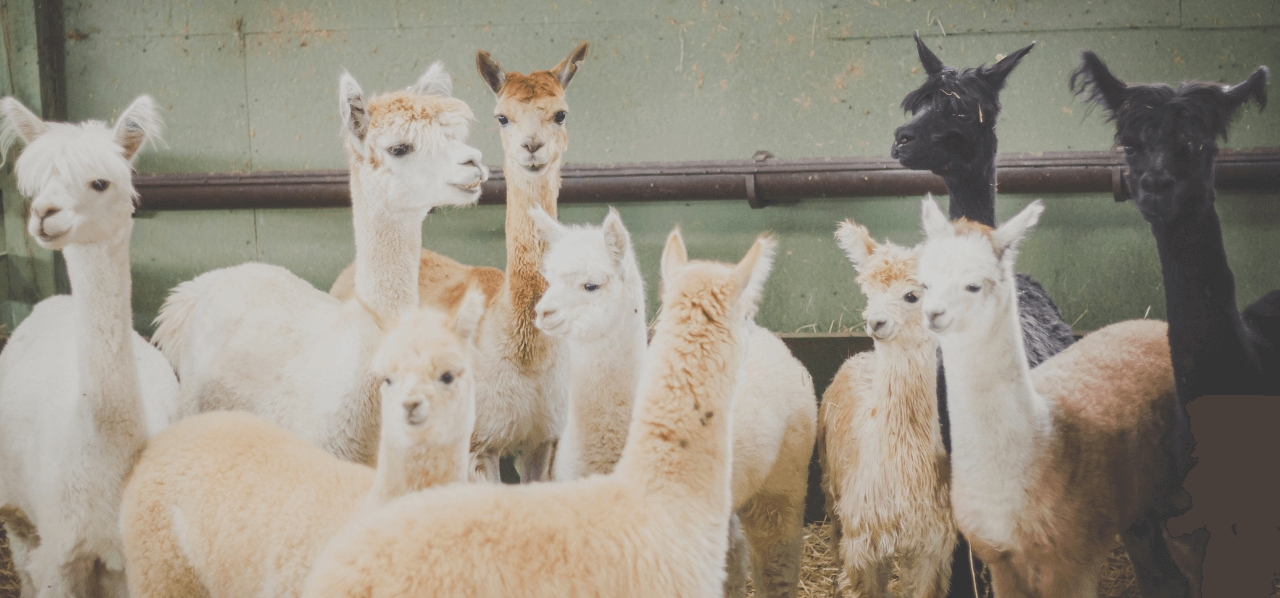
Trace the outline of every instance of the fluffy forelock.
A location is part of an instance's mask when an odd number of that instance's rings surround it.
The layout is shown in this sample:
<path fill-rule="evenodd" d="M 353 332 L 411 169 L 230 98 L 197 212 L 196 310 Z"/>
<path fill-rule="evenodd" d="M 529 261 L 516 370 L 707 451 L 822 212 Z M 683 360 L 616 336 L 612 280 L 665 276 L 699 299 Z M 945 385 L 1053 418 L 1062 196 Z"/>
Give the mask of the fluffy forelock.
<path fill-rule="evenodd" d="M 499 96 L 499 101 L 506 99 L 522 102 L 528 102 L 541 98 L 559 97 L 563 96 L 564 90 L 554 75 L 549 71 L 534 71 L 528 75 L 524 75 L 517 72 L 506 73 L 506 78 Z"/>
<path fill-rule="evenodd" d="M 1233 115 L 1225 90 L 1221 84 L 1197 81 L 1190 81 L 1181 83 L 1176 90 L 1165 84 L 1132 85 L 1125 90 L 1124 103 L 1109 119 L 1117 122 L 1117 138 L 1127 135 L 1137 135 L 1153 129 L 1177 128 L 1180 132 L 1192 132 L 1186 125 L 1193 124 L 1195 130 L 1210 137 L 1202 140 L 1212 142 L 1218 137 L 1227 138 L 1227 131 Z"/>
<path fill-rule="evenodd" d="M 444 313 L 436 309 L 425 307 L 412 310 L 405 314 L 397 325 L 385 336 L 375 358 L 376 369 L 383 372 L 413 370 L 419 367 L 430 367 L 431 357 L 452 345 L 459 344 L 449 325 L 449 319 Z"/>
<path fill-rule="evenodd" d="M 132 164 L 124 157 L 125 149 L 115 141 L 114 131 L 101 121 L 88 120 L 80 123 L 47 122 L 48 131 L 24 148 L 15 164 L 19 192 L 29 197 L 34 196 L 56 178 L 65 178 L 69 187 L 74 188 L 97 179 L 107 179 L 127 193 L 136 204 L 138 196 L 132 184 Z"/>
<path fill-rule="evenodd" d="M 391 133 L 411 141 L 421 149 L 432 151 L 442 147 L 448 138 L 465 142 L 468 136 L 469 123 L 475 120 L 473 112 L 465 102 L 456 98 L 433 95 L 420 95 L 404 90 L 380 94 L 369 100 L 366 110 L 369 117 L 369 139 L 384 133 Z"/>
<path fill-rule="evenodd" d="M 917 255 L 913 249 L 886 242 L 878 247 L 862 264 L 856 282 L 867 291 L 882 292 L 897 284 L 904 282 L 916 285 Z"/>
<path fill-rule="evenodd" d="M 906 96 L 900 105 L 905 112 L 915 113 L 927 106 L 936 109 L 949 108 L 956 112 L 976 113 L 981 108 L 984 122 L 988 122 L 993 125 L 1001 107 L 998 100 L 998 90 L 994 89 L 977 74 L 988 66 L 983 65 L 961 71 L 949 66 L 944 66 L 941 71 L 928 76 L 925 82 Z"/>

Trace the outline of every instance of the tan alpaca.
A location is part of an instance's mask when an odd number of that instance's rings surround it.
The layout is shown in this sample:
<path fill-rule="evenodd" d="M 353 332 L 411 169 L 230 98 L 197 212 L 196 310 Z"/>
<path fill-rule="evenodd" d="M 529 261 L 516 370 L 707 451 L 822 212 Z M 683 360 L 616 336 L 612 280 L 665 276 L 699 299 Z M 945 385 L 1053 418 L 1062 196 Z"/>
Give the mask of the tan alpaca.
<path fill-rule="evenodd" d="M 866 330 L 875 342 L 875 350 L 850 357 L 842 366 L 822 399 L 819 451 L 829 519 L 834 523 L 836 545 L 844 567 L 837 592 L 869 597 L 887 596 L 895 560 L 899 569 L 898 596 L 942 598 L 948 591 L 956 529 L 951 514 L 948 459 L 942 442 L 936 399 L 936 343 L 924 325 L 920 308 L 923 291 L 915 273 L 918 250 L 874 241 L 865 227 L 850 220 L 840 224 L 836 238 L 859 272 L 857 281 L 867 299 Z"/>
<path fill-rule="evenodd" d="M 536 305 L 547 285 L 540 272 L 544 246 L 527 211 L 536 205 L 555 218 L 561 178 L 562 156 L 567 147 L 565 90 L 589 48 L 585 41 L 553 69 L 529 73 L 506 72 L 484 51 L 477 52 L 477 69 L 498 97 L 495 116 L 501 127 L 507 195 L 505 234 L 507 252 L 506 273 L 493 268 L 468 266 L 423 249 L 419 274 L 419 291 L 421 303 L 452 305 L 467 286 L 477 285 L 491 298 L 479 332 L 477 416 L 474 448 L 478 475 L 497 482 L 499 456 L 515 453 L 522 482 L 544 478 L 550 463 L 550 453 L 568 415 L 568 350 L 563 341 L 543 334 L 534 325 Z M 353 263 L 336 280 L 330 292 L 341 299 L 352 296 L 357 265 Z"/>
<path fill-rule="evenodd" d="M 409 491 L 466 480 L 474 404 L 473 334 L 483 309 L 483 294 L 473 290 L 453 318 L 428 307 L 407 313 L 382 342 L 372 368 L 382 382 L 382 422 L 377 469 L 338 459 L 292 433 L 260 417 L 242 412 L 213 412 L 186 419 L 157 436 L 143 454 L 124 493 L 121 516 L 130 591 L 135 598 L 297 596 L 312 563 L 327 541 L 363 509 L 374 509 Z"/>
<path fill-rule="evenodd" d="M 754 312 L 771 265 L 774 241 L 761 237 L 738 265 L 688 260 L 679 232 L 672 232 L 662 257 L 663 299 L 625 450 L 613 473 L 563 483 L 514 486 L 459 485 L 406 495 L 352 525 L 332 541 L 315 565 L 303 595 L 310 597 L 412 596 L 563 598 L 594 596 L 637 597 L 715 596 L 721 593 L 732 503 L 730 495 L 732 404 L 746 354 L 745 324 Z"/>

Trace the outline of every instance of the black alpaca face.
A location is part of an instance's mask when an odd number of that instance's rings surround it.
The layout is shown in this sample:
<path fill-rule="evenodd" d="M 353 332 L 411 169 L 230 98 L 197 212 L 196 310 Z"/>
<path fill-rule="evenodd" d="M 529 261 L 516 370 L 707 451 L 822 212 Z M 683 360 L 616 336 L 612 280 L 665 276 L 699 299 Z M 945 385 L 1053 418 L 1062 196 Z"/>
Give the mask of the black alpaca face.
<path fill-rule="evenodd" d="M 955 173 L 980 168 L 993 158 L 997 143 L 994 128 L 1000 108 L 998 94 L 1010 72 L 1033 47 L 1034 43 L 1013 53 L 991 66 L 982 66 L 961 71 L 944 65 L 923 42 L 917 32 L 915 39 L 919 56 L 928 77 L 922 86 L 906 96 L 902 103 L 903 110 L 913 113 L 911 121 L 896 130 L 891 155 L 908 169 L 933 171 L 937 174 Z"/>
<path fill-rule="evenodd" d="M 1262 66 L 1245 82 L 1232 86 L 1201 82 L 1184 82 L 1176 90 L 1163 84 L 1129 86 L 1115 78 L 1095 54 L 1085 51 L 1081 65 L 1072 75 L 1069 86 L 1077 94 L 1088 93 L 1086 101 L 1103 106 L 1117 126 L 1116 142 L 1124 148 L 1127 173 L 1126 178 L 1139 210 L 1147 221 L 1168 223 L 1199 215 L 1212 207 L 1213 166 L 1218 150 L 1216 140 L 1220 136 L 1225 139 L 1230 120 L 1241 106 L 1251 98 L 1264 108 L 1266 103 L 1265 86 L 1268 70 Z"/>

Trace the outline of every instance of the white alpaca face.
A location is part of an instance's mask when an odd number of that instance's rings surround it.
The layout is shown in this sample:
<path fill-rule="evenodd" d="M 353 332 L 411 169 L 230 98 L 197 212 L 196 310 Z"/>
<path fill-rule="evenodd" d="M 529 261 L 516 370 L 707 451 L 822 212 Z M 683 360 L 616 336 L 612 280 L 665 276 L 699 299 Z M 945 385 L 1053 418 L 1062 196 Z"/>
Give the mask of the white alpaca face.
<path fill-rule="evenodd" d="M 470 434 L 470 427 L 464 423 L 474 421 L 474 375 L 471 368 L 472 350 L 469 338 L 475 322 L 466 325 L 467 331 L 457 332 L 446 315 L 430 308 L 406 316 L 384 339 L 374 360 L 373 370 L 381 380 L 381 393 L 384 433 L 398 434 L 403 442 L 411 443 L 433 442 L 444 444 L 455 442 L 459 434 Z"/>
<path fill-rule="evenodd" d="M 987 328 L 995 315 L 994 299 L 997 295 L 997 283 L 1001 280 L 1002 272 L 990 243 L 980 234 L 972 233 L 968 235 L 926 241 L 919 259 L 918 277 L 923 289 L 922 310 L 925 325 L 934 332 L 943 335 Z"/>
<path fill-rule="evenodd" d="M 483 165 L 481 152 L 465 143 L 467 132 L 463 131 L 376 131 L 371 133 L 370 151 L 380 153 L 383 174 L 390 189 L 389 197 L 401 199 L 405 207 L 415 210 L 428 209 L 446 205 L 470 205 L 478 201 L 481 193 L 481 185 L 488 177 L 488 169 Z"/>
<path fill-rule="evenodd" d="M 544 255 L 543 275 L 548 282 L 548 287 L 535 308 L 536 317 L 535 326 L 550 335 L 585 341 L 596 340 L 616 329 L 618 324 L 631 308 L 627 297 L 622 264 L 614 259 L 607 250 L 602 230 L 596 227 L 574 229 L 553 244 Z"/>
<path fill-rule="evenodd" d="M 881 277 L 868 277 L 867 273 L 874 275 L 879 272 L 870 270 L 859 278 L 861 288 L 867 299 L 867 304 L 862 314 L 867 334 L 880 342 L 890 341 L 906 330 L 922 330 L 922 305 L 923 289 L 914 275 L 914 258 L 903 260 L 900 255 L 888 256 L 884 267 L 891 269 Z M 886 245 L 879 250 L 887 254 L 891 250 L 897 250 L 903 253 L 911 253 L 899 247 Z M 903 268 L 894 268 L 895 262 L 911 264 Z M 900 270 L 901 278 L 891 276 L 899 273 L 892 270 Z"/>

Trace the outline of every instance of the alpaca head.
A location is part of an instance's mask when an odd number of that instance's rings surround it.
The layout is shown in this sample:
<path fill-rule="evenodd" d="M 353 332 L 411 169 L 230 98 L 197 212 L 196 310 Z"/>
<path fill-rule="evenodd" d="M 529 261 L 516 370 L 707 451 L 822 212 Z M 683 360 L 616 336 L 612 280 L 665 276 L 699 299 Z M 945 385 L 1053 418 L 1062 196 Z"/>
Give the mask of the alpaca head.
<path fill-rule="evenodd" d="M 80 123 L 45 122 L 12 97 L 0 99 L 0 111 L 6 120 L 0 138 L 0 152 L 5 152 L 15 139 L 21 138 L 26 145 L 15 165 L 19 191 L 32 198 L 28 230 L 40 246 L 50 249 L 60 249 L 73 244 L 90 244 L 127 238 L 137 195 L 131 182 L 132 163 L 144 142 L 159 135 L 162 125 L 153 100 L 145 95 L 139 97 L 121 114 L 114 128 L 93 119 Z"/>
<path fill-rule="evenodd" d="M 901 247 L 892 243 L 879 244 L 871 237 L 867 228 L 850 219 L 840 224 L 835 234 L 839 246 L 844 250 L 859 274 L 857 281 L 867 299 L 867 305 L 862 314 L 867 334 L 880 343 L 902 338 L 908 342 L 918 341 L 925 333 L 921 312 L 923 291 L 916 275 L 918 249 Z"/>
<path fill-rule="evenodd" d="M 577 70 L 577 63 L 585 58 L 589 43 L 583 42 L 566 58 L 551 70 L 530 72 L 527 76 L 517 72 L 505 72 L 487 51 L 477 52 L 477 67 L 480 74 L 497 96 L 495 117 L 499 124 L 507 166 L 503 174 L 507 177 L 522 176 L 528 178 L 537 178 L 549 171 L 558 171 L 562 156 L 567 147 L 567 134 L 565 124 L 568 108 L 564 98 L 564 92 Z"/>
<path fill-rule="evenodd" d="M 926 326 L 940 335 L 989 329 L 1012 310 L 1016 312 L 1014 265 L 1018 244 L 1028 230 L 1038 222 L 1044 207 L 1039 200 L 1033 201 L 1015 216 L 995 228 L 963 219 L 950 222 L 930 195 L 922 203 L 922 220 L 926 238 L 919 256 L 917 275 L 924 291 L 922 306 Z"/>
<path fill-rule="evenodd" d="M 1117 126 L 1116 141 L 1124 147 L 1128 183 L 1140 212 L 1147 221 L 1169 223 L 1184 219 L 1194 219 L 1213 206 L 1213 165 L 1218 151 L 1217 137 L 1226 138 L 1230 121 L 1239 109 L 1251 99 L 1265 108 L 1267 67 L 1259 67 L 1247 80 L 1234 86 L 1202 82 L 1183 82 L 1176 90 L 1165 84 L 1127 85 L 1114 76 L 1094 53 L 1085 51 L 1081 64 L 1072 74 L 1069 87 L 1078 94 L 1086 94 L 1086 101 L 1102 106 Z"/>
<path fill-rule="evenodd" d="M 925 83 L 906 96 L 901 105 L 904 110 L 912 113 L 912 119 L 895 131 L 891 155 L 907 168 L 917 170 L 929 170 L 940 175 L 981 171 L 994 160 L 997 144 L 994 128 L 1001 107 L 998 96 L 1008 76 L 1035 44 L 1019 49 L 990 66 L 985 65 L 961 71 L 943 64 L 921 39 L 917 31 L 915 38 L 918 54 L 927 76 Z"/>
<path fill-rule="evenodd" d="M 777 241 L 769 234 L 761 234 L 738 265 L 702 260 L 690 260 L 680 231 L 677 227 L 670 233 L 660 261 L 660 271 L 662 283 L 660 320 L 668 318 L 672 321 L 694 321 L 716 325 L 733 333 L 742 344 L 747 338 L 743 326 L 756 315 L 763 292 L 764 285 L 772 268 Z M 745 348 L 739 355 L 745 355 Z"/>
<path fill-rule="evenodd" d="M 405 90 L 377 95 L 366 100 L 360 87 L 352 76 L 345 72 L 340 76 L 339 93 L 344 142 L 354 167 L 360 168 L 362 184 L 377 186 L 388 200 L 387 210 L 418 212 L 444 205 L 470 205 L 479 200 L 480 186 L 488 177 L 488 169 L 482 165 L 480 151 L 466 144 L 469 124 L 475 117 L 465 102 L 452 97 L 452 80 L 439 60 L 431 65 L 417 82 Z"/>
<path fill-rule="evenodd" d="M 635 258 L 629 235 L 616 210 L 611 208 L 601 226 L 566 226 L 557 222 L 538 206 L 528 211 L 548 247 L 543 259 L 543 275 L 549 284 L 535 308 L 537 328 L 548 334 L 588 342 L 616 332 L 626 317 L 636 317 L 632 296 L 644 284 L 634 266 Z"/>
<path fill-rule="evenodd" d="M 402 442 L 415 443 L 429 440 L 445 444 L 455 442 L 460 433 L 470 437 L 471 431 L 464 423 L 474 420 L 475 373 L 472 364 L 474 334 L 485 308 L 485 298 L 481 290 L 472 288 L 468 291 L 452 316 L 430 307 L 423 307 L 405 314 L 384 338 L 373 362 L 373 372 L 382 379 L 381 393 L 384 434 L 399 434 Z"/>

